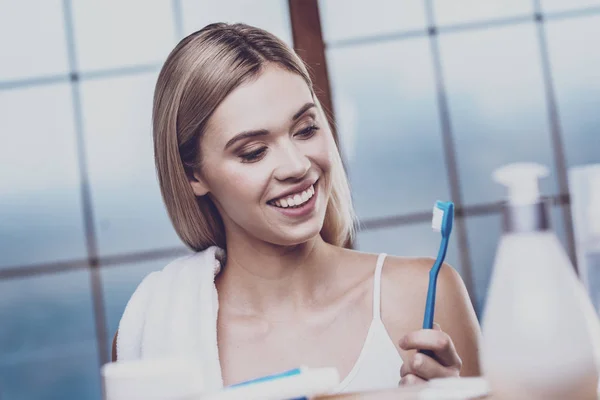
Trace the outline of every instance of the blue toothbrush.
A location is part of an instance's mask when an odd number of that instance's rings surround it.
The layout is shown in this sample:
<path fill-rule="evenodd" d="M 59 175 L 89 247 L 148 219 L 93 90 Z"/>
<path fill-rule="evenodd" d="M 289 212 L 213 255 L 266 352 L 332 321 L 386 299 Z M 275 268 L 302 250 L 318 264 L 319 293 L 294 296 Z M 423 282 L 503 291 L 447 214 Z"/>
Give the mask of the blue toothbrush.
<path fill-rule="evenodd" d="M 452 229 L 454 216 L 454 204 L 451 202 L 436 201 L 433 208 L 432 227 L 434 231 L 441 232 L 442 239 L 436 260 L 429 274 L 429 283 L 423 325 L 423 329 L 433 329 L 434 316 L 436 292 L 437 278 L 446 255 L 449 240 Z M 435 357 L 430 350 L 422 350 L 421 352 L 431 357 Z"/>

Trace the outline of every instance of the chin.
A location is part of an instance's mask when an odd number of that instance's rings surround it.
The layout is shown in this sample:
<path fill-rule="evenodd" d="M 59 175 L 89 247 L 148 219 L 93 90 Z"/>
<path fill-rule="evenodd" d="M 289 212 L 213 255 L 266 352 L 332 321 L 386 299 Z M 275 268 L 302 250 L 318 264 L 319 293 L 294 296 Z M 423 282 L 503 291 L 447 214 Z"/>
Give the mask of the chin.
<path fill-rule="evenodd" d="M 280 232 L 277 234 L 273 234 L 269 241 L 274 244 L 282 246 L 293 246 L 308 242 L 319 236 L 323 225 L 322 220 L 321 223 L 310 224 L 312 226 L 299 226 L 284 233 Z"/>

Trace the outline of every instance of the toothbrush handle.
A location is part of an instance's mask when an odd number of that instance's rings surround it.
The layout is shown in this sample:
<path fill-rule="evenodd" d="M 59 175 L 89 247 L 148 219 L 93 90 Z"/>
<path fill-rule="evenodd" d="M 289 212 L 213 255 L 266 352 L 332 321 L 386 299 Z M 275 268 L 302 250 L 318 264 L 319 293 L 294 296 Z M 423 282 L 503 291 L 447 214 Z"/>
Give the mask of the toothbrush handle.
<path fill-rule="evenodd" d="M 436 293 L 437 281 L 438 274 L 444 261 L 446 255 L 448 244 L 448 237 L 442 237 L 437 257 L 435 262 L 429 273 L 429 283 L 427 295 L 425 311 L 423 325 L 423 329 L 433 329 Z"/>
<path fill-rule="evenodd" d="M 423 329 L 433 329 L 434 315 L 435 309 L 436 287 L 437 276 L 439 271 L 439 264 L 437 260 L 430 272 L 428 289 L 423 324 Z"/>
<path fill-rule="evenodd" d="M 423 325 L 423 329 L 433 329 L 434 313 L 435 308 L 436 288 L 437 273 L 439 270 L 439 266 L 437 269 L 437 261 L 436 263 L 430 272 L 429 286 L 428 288 L 427 299 L 424 318 Z M 428 356 L 435 359 L 434 353 L 430 350 L 419 350 L 419 352 Z"/>
<path fill-rule="evenodd" d="M 448 238 L 442 236 L 442 239 L 438 253 L 438 255 L 433 267 L 431 268 L 429 276 L 429 282 L 423 323 L 423 329 L 433 329 L 437 281 L 438 274 L 444 261 L 446 255 L 448 243 Z M 429 350 L 420 350 L 419 352 L 435 359 L 435 356 L 433 352 Z"/>
<path fill-rule="evenodd" d="M 426 355 L 435 360 L 436 358 L 435 354 L 430 350 L 419 350 L 419 353 Z"/>

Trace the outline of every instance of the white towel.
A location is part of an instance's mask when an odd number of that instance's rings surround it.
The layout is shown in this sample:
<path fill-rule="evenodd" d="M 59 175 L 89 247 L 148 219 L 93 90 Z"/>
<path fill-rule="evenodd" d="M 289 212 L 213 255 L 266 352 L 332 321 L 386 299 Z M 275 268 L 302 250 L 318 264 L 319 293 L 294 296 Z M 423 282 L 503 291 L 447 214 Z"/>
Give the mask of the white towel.
<path fill-rule="evenodd" d="M 198 364 L 203 374 L 202 378 L 206 391 L 214 391 L 222 388 L 223 384 L 217 345 L 217 329 L 218 299 L 214 279 L 224 261 L 224 251 L 217 247 L 211 247 L 203 251 L 176 260 L 167 265 L 163 270 L 149 274 L 138 287 L 129 301 L 120 322 L 117 339 L 117 356 L 119 361 L 126 361 L 155 358 L 172 357 L 189 359 Z"/>

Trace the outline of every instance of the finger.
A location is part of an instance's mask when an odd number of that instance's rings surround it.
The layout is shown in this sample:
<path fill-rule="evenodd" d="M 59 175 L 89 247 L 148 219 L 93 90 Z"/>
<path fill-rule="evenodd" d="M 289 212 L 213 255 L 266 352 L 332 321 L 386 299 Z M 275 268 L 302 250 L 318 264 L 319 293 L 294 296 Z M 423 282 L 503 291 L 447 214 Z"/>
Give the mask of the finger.
<path fill-rule="evenodd" d="M 410 366 L 412 362 L 412 358 L 409 358 L 407 361 L 403 362 L 400 371 L 400 376 L 403 377 L 412 372 Z"/>
<path fill-rule="evenodd" d="M 456 351 L 453 343 L 450 337 L 445 333 L 441 331 L 425 329 L 409 333 L 402 338 L 399 344 L 400 347 L 405 350 L 429 350 L 433 351 L 435 356 L 443 366 L 456 366 L 461 365 L 461 361 Z"/>
<path fill-rule="evenodd" d="M 433 323 L 433 329 L 437 331 L 442 331 L 442 330 L 439 324 L 437 323 Z"/>
<path fill-rule="evenodd" d="M 400 380 L 399 384 L 405 386 L 413 385 L 425 382 L 424 380 L 417 376 L 410 374 L 405 376 Z"/>
<path fill-rule="evenodd" d="M 426 380 L 437 378 L 456 377 L 459 375 L 459 370 L 453 367 L 447 367 L 442 365 L 434 359 L 423 354 L 417 353 L 407 364 L 405 376 L 410 375 L 414 375 Z"/>

